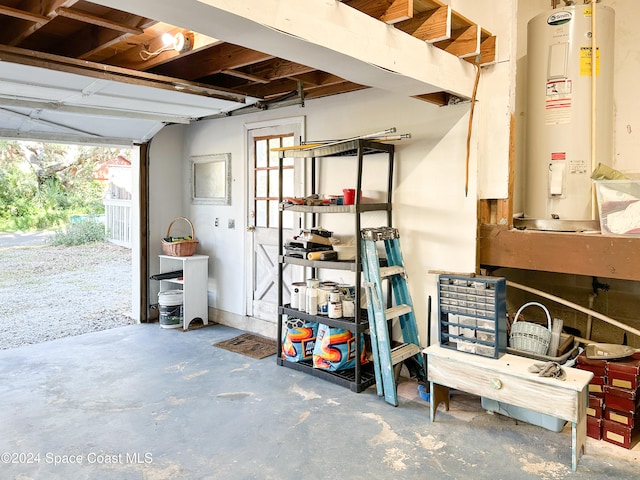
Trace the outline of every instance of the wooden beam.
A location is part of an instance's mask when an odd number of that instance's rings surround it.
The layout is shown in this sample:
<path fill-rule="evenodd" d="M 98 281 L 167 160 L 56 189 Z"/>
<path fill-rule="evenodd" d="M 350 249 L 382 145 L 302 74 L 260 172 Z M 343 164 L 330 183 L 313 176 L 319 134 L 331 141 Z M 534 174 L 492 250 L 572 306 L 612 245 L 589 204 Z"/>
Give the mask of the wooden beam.
<path fill-rule="evenodd" d="M 480 199 L 480 204 L 478 210 L 478 220 L 480 225 L 486 225 L 495 223 L 491 217 L 492 205 L 495 200 L 487 199 Z"/>
<path fill-rule="evenodd" d="M 397 23 L 394 27 L 417 38 L 431 43 L 448 39 L 451 37 L 451 9 L 447 5 L 433 10 L 417 14 L 411 19 L 406 21 Z"/>
<path fill-rule="evenodd" d="M 274 58 L 248 67 L 247 71 L 254 75 L 272 80 L 295 77 L 303 74 L 315 72 L 314 68 L 279 58 Z"/>
<path fill-rule="evenodd" d="M 87 26 L 72 36 L 69 41 L 65 42 L 66 48 L 64 52 L 59 53 L 63 55 L 86 60 L 113 63 L 106 60 L 117 56 L 119 51 L 116 45 L 122 41 L 133 37 L 140 38 L 137 34 L 136 36 L 108 29 L 101 29 L 96 33 L 93 27 Z M 142 29 L 148 35 L 147 30 L 158 23 L 154 20 L 143 17 L 131 15 L 126 18 L 126 24 Z"/>
<path fill-rule="evenodd" d="M 483 66 L 496 63 L 496 37 L 492 35 L 485 37 L 481 37 L 480 50 L 480 58 L 479 65 Z M 469 57 L 465 57 L 464 60 L 472 63 L 476 63 L 476 57 L 473 56 Z"/>
<path fill-rule="evenodd" d="M 387 9 L 384 14 L 380 18 L 380 20 L 388 24 L 393 24 L 413 17 L 414 11 L 413 0 L 394 0 L 392 4 Z"/>
<path fill-rule="evenodd" d="M 640 263 L 640 237 L 608 236 L 597 234 L 534 231 L 509 229 L 507 226 L 481 225 L 479 231 L 479 262 L 482 266 L 510 268 L 620 279 L 625 280 L 640 281 L 640 271 L 637 267 Z"/>
<path fill-rule="evenodd" d="M 193 46 L 191 50 L 182 53 L 169 49 L 147 59 L 143 58 L 145 52 L 153 52 L 166 48 L 160 35 L 142 44 L 136 45 L 125 51 L 103 60 L 107 63 L 125 68 L 130 68 L 145 71 L 164 64 L 174 59 L 179 56 L 185 56 L 194 55 L 210 47 L 221 44 L 220 40 L 197 33 L 193 33 Z M 179 32 L 184 32 L 184 29 L 174 28 L 165 32 L 174 35 Z"/>
<path fill-rule="evenodd" d="M 30 25 L 26 25 L 14 19 L 14 21 L 0 29 L 0 44 L 15 46 L 47 24 L 49 22 L 37 22 Z M 47 2 L 39 0 L 25 0 L 20 5 L 22 10 L 26 12 L 38 12 L 37 15 L 48 17 L 49 21 L 57 16 L 55 10 L 60 7 L 70 7 L 81 0 L 51 0 Z"/>
<path fill-rule="evenodd" d="M 451 39 L 435 43 L 435 46 L 461 58 L 474 57 L 480 54 L 480 29 L 476 24 L 452 31 Z"/>
<path fill-rule="evenodd" d="M 170 63 L 158 66 L 155 71 L 165 75 L 193 80 L 219 73 L 225 70 L 236 70 L 242 67 L 266 60 L 272 59 L 273 55 L 267 54 L 250 49 L 227 43 L 223 43 L 215 46 L 192 54 L 187 58 L 183 55 L 180 59 L 175 59 Z"/>
<path fill-rule="evenodd" d="M 237 78 L 241 78 L 247 80 L 251 82 L 262 84 L 268 84 L 269 80 L 264 78 L 253 75 L 236 70 L 228 69 L 221 71 L 222 74 L 233 76 Z"/>
<path fill-rule="evenodd" d="M 300 81 L 307 87 L 316 87 L 333 85 L 347 82 L 346 80 L 340 77 L 326 72 L 318 71 L 312 72 L 295 76 L 289 78 L 293 80 Z"/>
<path fill-rule="evenodd" d="M 452 95 L 447 92 L 442 92 L 438 92 L 420 95 L 415 96 L 411 97 L 430 103 L 440 106 L 447 106 Z"/>
<path fill-rule="evenodd" d="M 133 35 L 139 35 L 144 33 L 144 29 L 129 26 L 124 24 L 99 17 L 82 12 L 77 11 L 64 7 L 61 7 L 55 10 L 56 15 L 67 18 L 109 29 Z"/>
<path fill-rule="evenodd" d="M 173 77 L 136 71 L 108 65 L 68 58 L 19 48 L 0 45 L 0 62 L 4 61 L 43 68 L 55 71 L 61 71 L 89 77 L 114 81 L 124 83 L 145 86 L 195 95 L 221 99 L 236 102 L 245 102 L 245 95 L 226 89 L 205 84 L 193 82 L 177 77 Z"/>
<path fill-rule="evenodd" d="M 308 90 L 305 89 L 305 98 L 308 99 L 316 98 L 355 91 L 364 89 L 369 87 L 361 85 L 356 83 L 350 82 L 343 82 L 343 83 L 326 86 L 316 87 L 318 88 L 312 88 Z"/>
<path fill-rule="evenodd" d="M 38 24 L 42 24 L 47 23 L 50 19 L 50 17 L 43 15 L 6 6 L 0 6 L 0 15 L 3 15 L 24 20 Z"/>

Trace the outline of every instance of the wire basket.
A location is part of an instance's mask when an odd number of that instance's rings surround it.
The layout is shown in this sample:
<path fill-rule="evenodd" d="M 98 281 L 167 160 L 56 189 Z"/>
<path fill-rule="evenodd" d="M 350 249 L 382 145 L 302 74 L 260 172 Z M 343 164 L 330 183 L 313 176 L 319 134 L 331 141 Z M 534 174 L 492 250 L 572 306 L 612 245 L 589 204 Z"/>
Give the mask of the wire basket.
<path fill-rule="evenodd" d="M 552 336 L 551 325 L 551 317 L 547 308 L 539 302 L 528 302 L 519 308 L 514 318 L 514 321 L 511 327 L 510 340 L 510 346 L 515 349 L 542 355 L 547 353 Z M 525 308 L 531 306 L 538 306 L 542 308 L 547 316 L 548 328 L 538 324 L 522 321 L 518 323 L 518 318 L 520 314 Z"/>
<path fill-rule="evenodd" d="M 162 249 L 164 254 L 171 256 L 192 256 L 195 252 L 198 242 L 195 238 L 195 234 L 194 227 L 191 221 L 184 217 L 178 217 L 170 223 L 165 237 L 170 237 L 171 229 L 175 222 L 179 220 L 187 222 L 191 229 L 191 240 L 182 240 L 174 242 L 169 242 L 162 238 Z"/>

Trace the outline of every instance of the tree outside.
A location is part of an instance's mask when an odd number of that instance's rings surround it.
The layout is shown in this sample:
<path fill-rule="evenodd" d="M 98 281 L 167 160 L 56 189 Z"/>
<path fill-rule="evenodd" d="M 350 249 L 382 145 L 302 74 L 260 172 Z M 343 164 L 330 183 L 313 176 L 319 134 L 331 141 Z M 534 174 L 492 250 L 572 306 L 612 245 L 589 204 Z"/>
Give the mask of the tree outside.
<path fill-rule="evenodd" d="M 100 147 L 21 141 L 0 140 L 0 231 L 10 232 L 60 228 L 67 225 L 72 216 L 81 215 L 102 215 L 104 211 L 103 199 L 104 187 L 96 177 L 95 173 L 100 166 L 119 156 L 130 157 L 131 149 Z M 88 229 L 84 226 L 77 228 Z"/>

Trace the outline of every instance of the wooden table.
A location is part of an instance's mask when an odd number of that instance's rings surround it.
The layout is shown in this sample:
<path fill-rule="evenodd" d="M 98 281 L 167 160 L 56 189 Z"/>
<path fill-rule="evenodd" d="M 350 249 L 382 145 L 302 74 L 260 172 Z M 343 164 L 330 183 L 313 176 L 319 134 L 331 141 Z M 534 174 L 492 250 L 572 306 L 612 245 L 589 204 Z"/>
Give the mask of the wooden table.
<path fill-rule="evenodd" d="M 449 388 L 452 388 L 559 418 L 572 423 L 572 471 L 576 470 L 579 456 L 586 448 L 586 409 L 588 402 L 588 385 L 593 375 L 591 372 L 571 368 L 563 367 L 567 375 L 564 381 L 553 378 L 540 377 L 536 374 L 528 371 L 529 366 L 540 361 L 509 354 L 505 354 L 498 359 L 489 358 L 432 345 L 423 351 L 427 355 L 428 375 L 431 389 L 430 414 L 432 423 L 439 404 L 444 402 L 447 412 L 449 408 Z"/>

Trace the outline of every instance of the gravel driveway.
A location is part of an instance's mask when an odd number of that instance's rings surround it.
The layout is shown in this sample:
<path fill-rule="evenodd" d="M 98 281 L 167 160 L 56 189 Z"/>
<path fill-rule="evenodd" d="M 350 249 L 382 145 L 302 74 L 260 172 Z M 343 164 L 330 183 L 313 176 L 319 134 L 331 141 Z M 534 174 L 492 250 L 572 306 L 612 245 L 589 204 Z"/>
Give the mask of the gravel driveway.
<path fill-rule="evenodd" d="M 134 323 L 131 317 L 131 281 L 132 271 L 130 250 L 108 243 L 95 243 L 76 247 L 43 246 L 28 246 L 0 247 L 0 349 L 7 349 L 85 333 L 113 328 Z"/>

